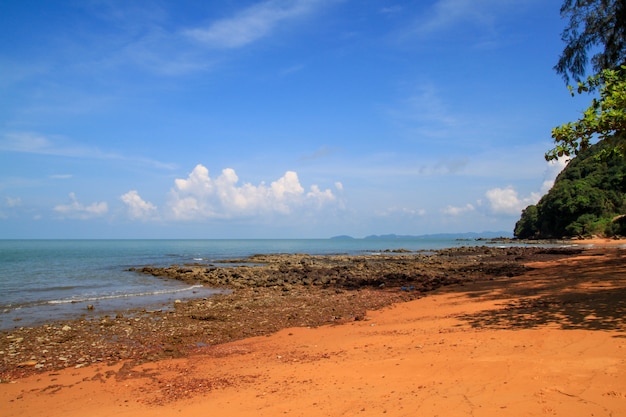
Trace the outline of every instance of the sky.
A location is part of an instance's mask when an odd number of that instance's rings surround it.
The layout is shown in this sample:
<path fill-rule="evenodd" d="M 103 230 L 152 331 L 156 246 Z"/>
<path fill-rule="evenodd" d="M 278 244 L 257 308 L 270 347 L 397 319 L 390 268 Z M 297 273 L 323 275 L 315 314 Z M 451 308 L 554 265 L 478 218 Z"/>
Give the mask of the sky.
<path fill-rule="evenodd" d="M 561 0 L 256 0 L 252 1 L 142 0 L 10 0 L 0 3 L 0 238 L 323 238 L 339 235 L 401 234 L 406 235 L 493 231 L 512 232 L 523 208 L 536 202 L 547 192 L 564 163 L 546 163 L 544 153 L 552 147 L 551 128 L 578 119 L 590 98 L 571 97 L 562 78 L 553 69 L 564 46 L 560 35 L 567 22 L 559 14 Z"/>

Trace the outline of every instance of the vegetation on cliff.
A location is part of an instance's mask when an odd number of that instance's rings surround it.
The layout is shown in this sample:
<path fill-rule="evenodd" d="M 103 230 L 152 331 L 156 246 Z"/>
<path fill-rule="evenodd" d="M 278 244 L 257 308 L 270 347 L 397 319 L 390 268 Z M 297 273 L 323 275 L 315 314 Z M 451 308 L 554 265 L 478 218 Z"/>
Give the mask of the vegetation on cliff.
<path fill-rule="evenodd" d="M 604 152 L 612 144 L 601 141 L 578 154 L 558 176 L 551 190 L 535 205 L 528 206 L 522 213 L 520 220 L 516 223 L 514 234 L 519 239 L 537 238 L 553 238 L 587 236 L 607 236 L 626 235 L 626 176 L 626 158 L 621 156 Z"/>

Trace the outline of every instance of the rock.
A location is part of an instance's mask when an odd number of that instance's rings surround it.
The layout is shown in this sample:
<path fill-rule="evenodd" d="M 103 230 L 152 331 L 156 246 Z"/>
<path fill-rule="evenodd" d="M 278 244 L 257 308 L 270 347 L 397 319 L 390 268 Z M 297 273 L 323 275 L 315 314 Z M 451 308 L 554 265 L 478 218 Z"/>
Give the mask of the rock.
<path fill-rule="evenodd" d="M 37 365 L 39 363 L 35 360 L 27 360 L 29 361 L 22 362 L 17 365 L 19 367 L 33 367 Z"/>
<path fill-rule="evenodd" d="M 66 326 L 63 326 L 61 330 L 64 331 L 69 331 L 73 329 L 68 325 L 64 325 Z"/>

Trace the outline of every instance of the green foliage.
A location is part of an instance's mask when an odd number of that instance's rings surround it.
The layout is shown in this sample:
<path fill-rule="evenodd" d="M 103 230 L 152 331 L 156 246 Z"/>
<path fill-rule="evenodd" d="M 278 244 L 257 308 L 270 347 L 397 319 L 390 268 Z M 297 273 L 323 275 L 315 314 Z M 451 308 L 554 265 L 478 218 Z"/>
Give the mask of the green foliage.
<path fill-rule="evenodd" d="M 606 152 L 614 146 L 608 143 L 614 139 L 610 139 L 590 146 L 571 161 L 557 178 L 553 187 L 535 206 L 528 206 L 522 213 L 520 220 L 516 223 L 514 233 L 517 238 L 554 238 L 597 235 L 604 236 L 623 235 L 626 231 L 626 215 L 622 221 L 618 216 L 626 213 L 626 158 Z"/>
<path fill-rule="evenodd" d="M 538 211 L 536 205 L 531 205 L 522 211 L 521 219 L 516 223 L 514 231 L 515 236 L 521 239 L 526 239 L 535 237 L 539 234 L 538 225 Z"/>
<path fill-rule="evenodd" d="M 593 72 L 598 73 L 605 69 L 615 69 L 622 65 L 626 64 L 626 0 L 564 0 L 560 10 L 562 18 L 569 18 L 568 25 L 561 34 L 561 38 L 566 45 L 554 69 L 563 76 L 565 82 L 569 83 L 570 75 L 578 82 L 585 73 L 589 61 L 593 68 Z M 594 55 L 589 58 L 587 53 L 594 50 Z"/>
<path fill-rule="evenodd" d="M 556 144 L 555 148 L 549 151 L 545 155 L 546 160 L 553 160 L 562 157 L 569 157 L 587 149 L 593 138 L 597 137 L 601 140 L 608 140 L 613 142 L 613 147 L 606 149 L 602 157 L 607 157 L 613 153 L 626 156 L 626 143 L 624 139 L 624 131 L 626 131 L 626 66 L 622 66 L 620 70 L 605 70 L 593 77 L 589 77 L 587 81 L 579 83 L 577 93 L 589 92 L 599 88 L 599 98 L 594 98 L 589 108 L 583 112 L 583 116 L 577 121 L 564 124 L 552 130 L 552 136 Z M 570 90 L 574 96 L 573 90 L 570 86 Z"/>

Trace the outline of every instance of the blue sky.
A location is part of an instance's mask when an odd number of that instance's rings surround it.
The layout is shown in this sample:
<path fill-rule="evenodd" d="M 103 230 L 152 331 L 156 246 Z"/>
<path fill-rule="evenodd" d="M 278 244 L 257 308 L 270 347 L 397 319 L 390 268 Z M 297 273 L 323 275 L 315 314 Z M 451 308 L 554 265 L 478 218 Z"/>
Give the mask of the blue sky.
<path fill-rule="evenodd" d="M 372 234 L 420 234 L 477 231 L 512 231 L 522 209 L 544 195 L 562 166 L 546 164 L 542 154 L 551 147 L 550 128 L 579 117 L 589 97 L 571 98 L 562 79 L 552 69 L 563 47 L 560 34 L 566 23 L 559 15 L 560 1 L 532 0 L 465 0 L 395 1 L 375 0 L 157 1 L 70 0 L 66 1 L 5 1 L 0 6 L 0 235 L 7 238 L 316 238 L 344 234 L 360 237 Z"/>

